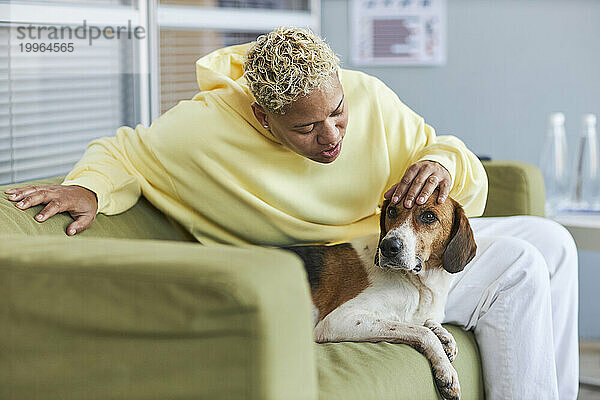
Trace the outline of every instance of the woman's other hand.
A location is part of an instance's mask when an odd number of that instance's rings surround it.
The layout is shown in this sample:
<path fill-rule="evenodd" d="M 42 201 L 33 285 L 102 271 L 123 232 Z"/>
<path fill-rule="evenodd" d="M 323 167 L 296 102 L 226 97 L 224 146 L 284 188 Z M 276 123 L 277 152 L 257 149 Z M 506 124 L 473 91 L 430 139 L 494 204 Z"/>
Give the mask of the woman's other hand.
<path fill-rule="evenodd" d="M 95 193 L 83 187 L 74 185 L 50 185 L 34 186 L 12 188 L 5 191 L 10 201 L 17 202 L 16 205 L 19 209 L 24 210 L 32 206 L 43 204 L 47 204 L 45 208 L 36 215 L 34 219 L 39 222 L 43 222 L 58 213 L 64 212 L 68 212 L 74 220 L 67 228 L 67 235 L 71 236 L 81 232 L 88 228 L 92 224 L 95 219 L 98 207 L 97 197 Z"/>

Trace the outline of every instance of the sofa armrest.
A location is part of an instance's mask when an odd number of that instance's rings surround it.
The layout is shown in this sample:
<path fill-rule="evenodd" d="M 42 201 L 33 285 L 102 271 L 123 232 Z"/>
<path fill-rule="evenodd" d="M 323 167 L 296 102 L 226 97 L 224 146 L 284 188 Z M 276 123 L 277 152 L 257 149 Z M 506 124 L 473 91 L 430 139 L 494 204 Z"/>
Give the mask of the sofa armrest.
<path fill-rule="evenodd" d="M 540 170 L 535 166 L 524 162 L 500 160 L 496 161 L 484 161 L 483 165 L 487 173 L 489 186 L 487 203 L 483 216 L 490 217 L 494 216 L 527 215 L 544 216 L 545 195 L 543 177 Z"/>
<path fill-rule="evenodd" d="M 0 237 L 0 347 L 0 399 L 173 399 L 196 398 L 219 399 L 317 399 L 317 382 L 309 289 L 301 261 L 293 255 L 279 250 L 262 248 L 206 247 L 196 244 L 171 241 L 12 235 Z"/>

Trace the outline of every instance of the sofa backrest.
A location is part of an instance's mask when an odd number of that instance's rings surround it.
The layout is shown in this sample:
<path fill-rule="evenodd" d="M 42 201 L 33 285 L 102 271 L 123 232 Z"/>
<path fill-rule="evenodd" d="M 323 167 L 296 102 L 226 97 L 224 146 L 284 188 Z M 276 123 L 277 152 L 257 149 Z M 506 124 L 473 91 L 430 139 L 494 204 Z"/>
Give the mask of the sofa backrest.
<path fill-rule="evenodd" d="M 531 215 L 543 217 L 545 213 L 545 192 L 543 176 L 540 170 L 536 166 L 524 162 L 508 160 L 483 161 L 488 178 L 488 196 L 483 217 L 490 217 L 520 215 Z"/>
<path fill-rule="evenodd" d="M 158 210 L 142 196 L 137 203 L 131 208 L 117 217 L 98 214 L 91 227 L 77 235 L 83 237 L 104 237 L 138 239 L 148 239 L 190 241 L 196 241 L 181 225 Z M 41 223 L 34 220 L 35 215 L 45 207 L 45 205 L 34 206 L 22 211 L 16 207 L 14 202 L 8 200 L 4 190 L 13 187 L 19 187 L 33 185 L 59 184 L 64 180 L 63 176 L 49 178 L 8 185 L 0 186 L 0 235 L 13 234 L 25 234 L 34 236 L 41 235 L 66 235 L 66 229 L 73 219 L 68 213 L 61 213 Z"/>

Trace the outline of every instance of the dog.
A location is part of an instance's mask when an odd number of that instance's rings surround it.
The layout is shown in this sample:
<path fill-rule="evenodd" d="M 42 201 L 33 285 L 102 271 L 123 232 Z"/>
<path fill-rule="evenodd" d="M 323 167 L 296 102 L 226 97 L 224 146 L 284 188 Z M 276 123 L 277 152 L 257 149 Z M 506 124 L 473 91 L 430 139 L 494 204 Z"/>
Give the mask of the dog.
<path fill-rule="evenodd" d="M 476 246 L 469 222 L 460 204 L 450 197 L 443 204 L 437 204 L 437 190 L 425 204 L 406 209 L 401 201 L 392 206 L 387 199 L 381 207 L 380 232 L 340 244 L 285 247 L 301 258 L 305 266 L 311 290 L 315 322 L 314 335 L 317 343 L 346 341 L 363 342 L 389 342 L 409 345 L 424 355 L 430 362 L 435 383 L 443 399 L 460 399 L 460 387 L 457 373 L 451 363 L 458 353 L 455 339 L 441 324 L 450 285 L 454 274 L 463 270 L 475 255 Z"/>

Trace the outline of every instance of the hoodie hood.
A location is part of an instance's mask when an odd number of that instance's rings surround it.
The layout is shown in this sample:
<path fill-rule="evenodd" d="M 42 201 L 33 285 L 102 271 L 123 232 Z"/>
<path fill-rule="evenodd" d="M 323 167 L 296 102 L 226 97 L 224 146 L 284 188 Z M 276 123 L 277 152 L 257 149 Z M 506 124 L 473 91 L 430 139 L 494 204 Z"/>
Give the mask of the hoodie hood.
<path fill-rule="evenodd" d="M 218 89 L 233 85 L 243 86 L 247 89 L 243 75 L 243 70 L 244 56 L 251 43 L 248 43 L 239 45 L 222 48 L 202 57 L 196 61 L 196 72 L 198 85 L 201 91 L 209 91 Z"/>
<path fill-rule="evenodd" d="M 196 74 L 198 86 L 201 92 L 196 95 L 192 100 L 199 100 L 206 96 L 214 95 L 233 109 L 253 127 L 258 132 L 272 141 L 280 144 L 282 143 L 260 124 L 254 115 L 251 106 L 255 99 L 247 85 L 243 73 L 243 65 L 246 52 L 251 43 L 238 45 L 222 48 L 212 52 L 196 61 Z"/>

